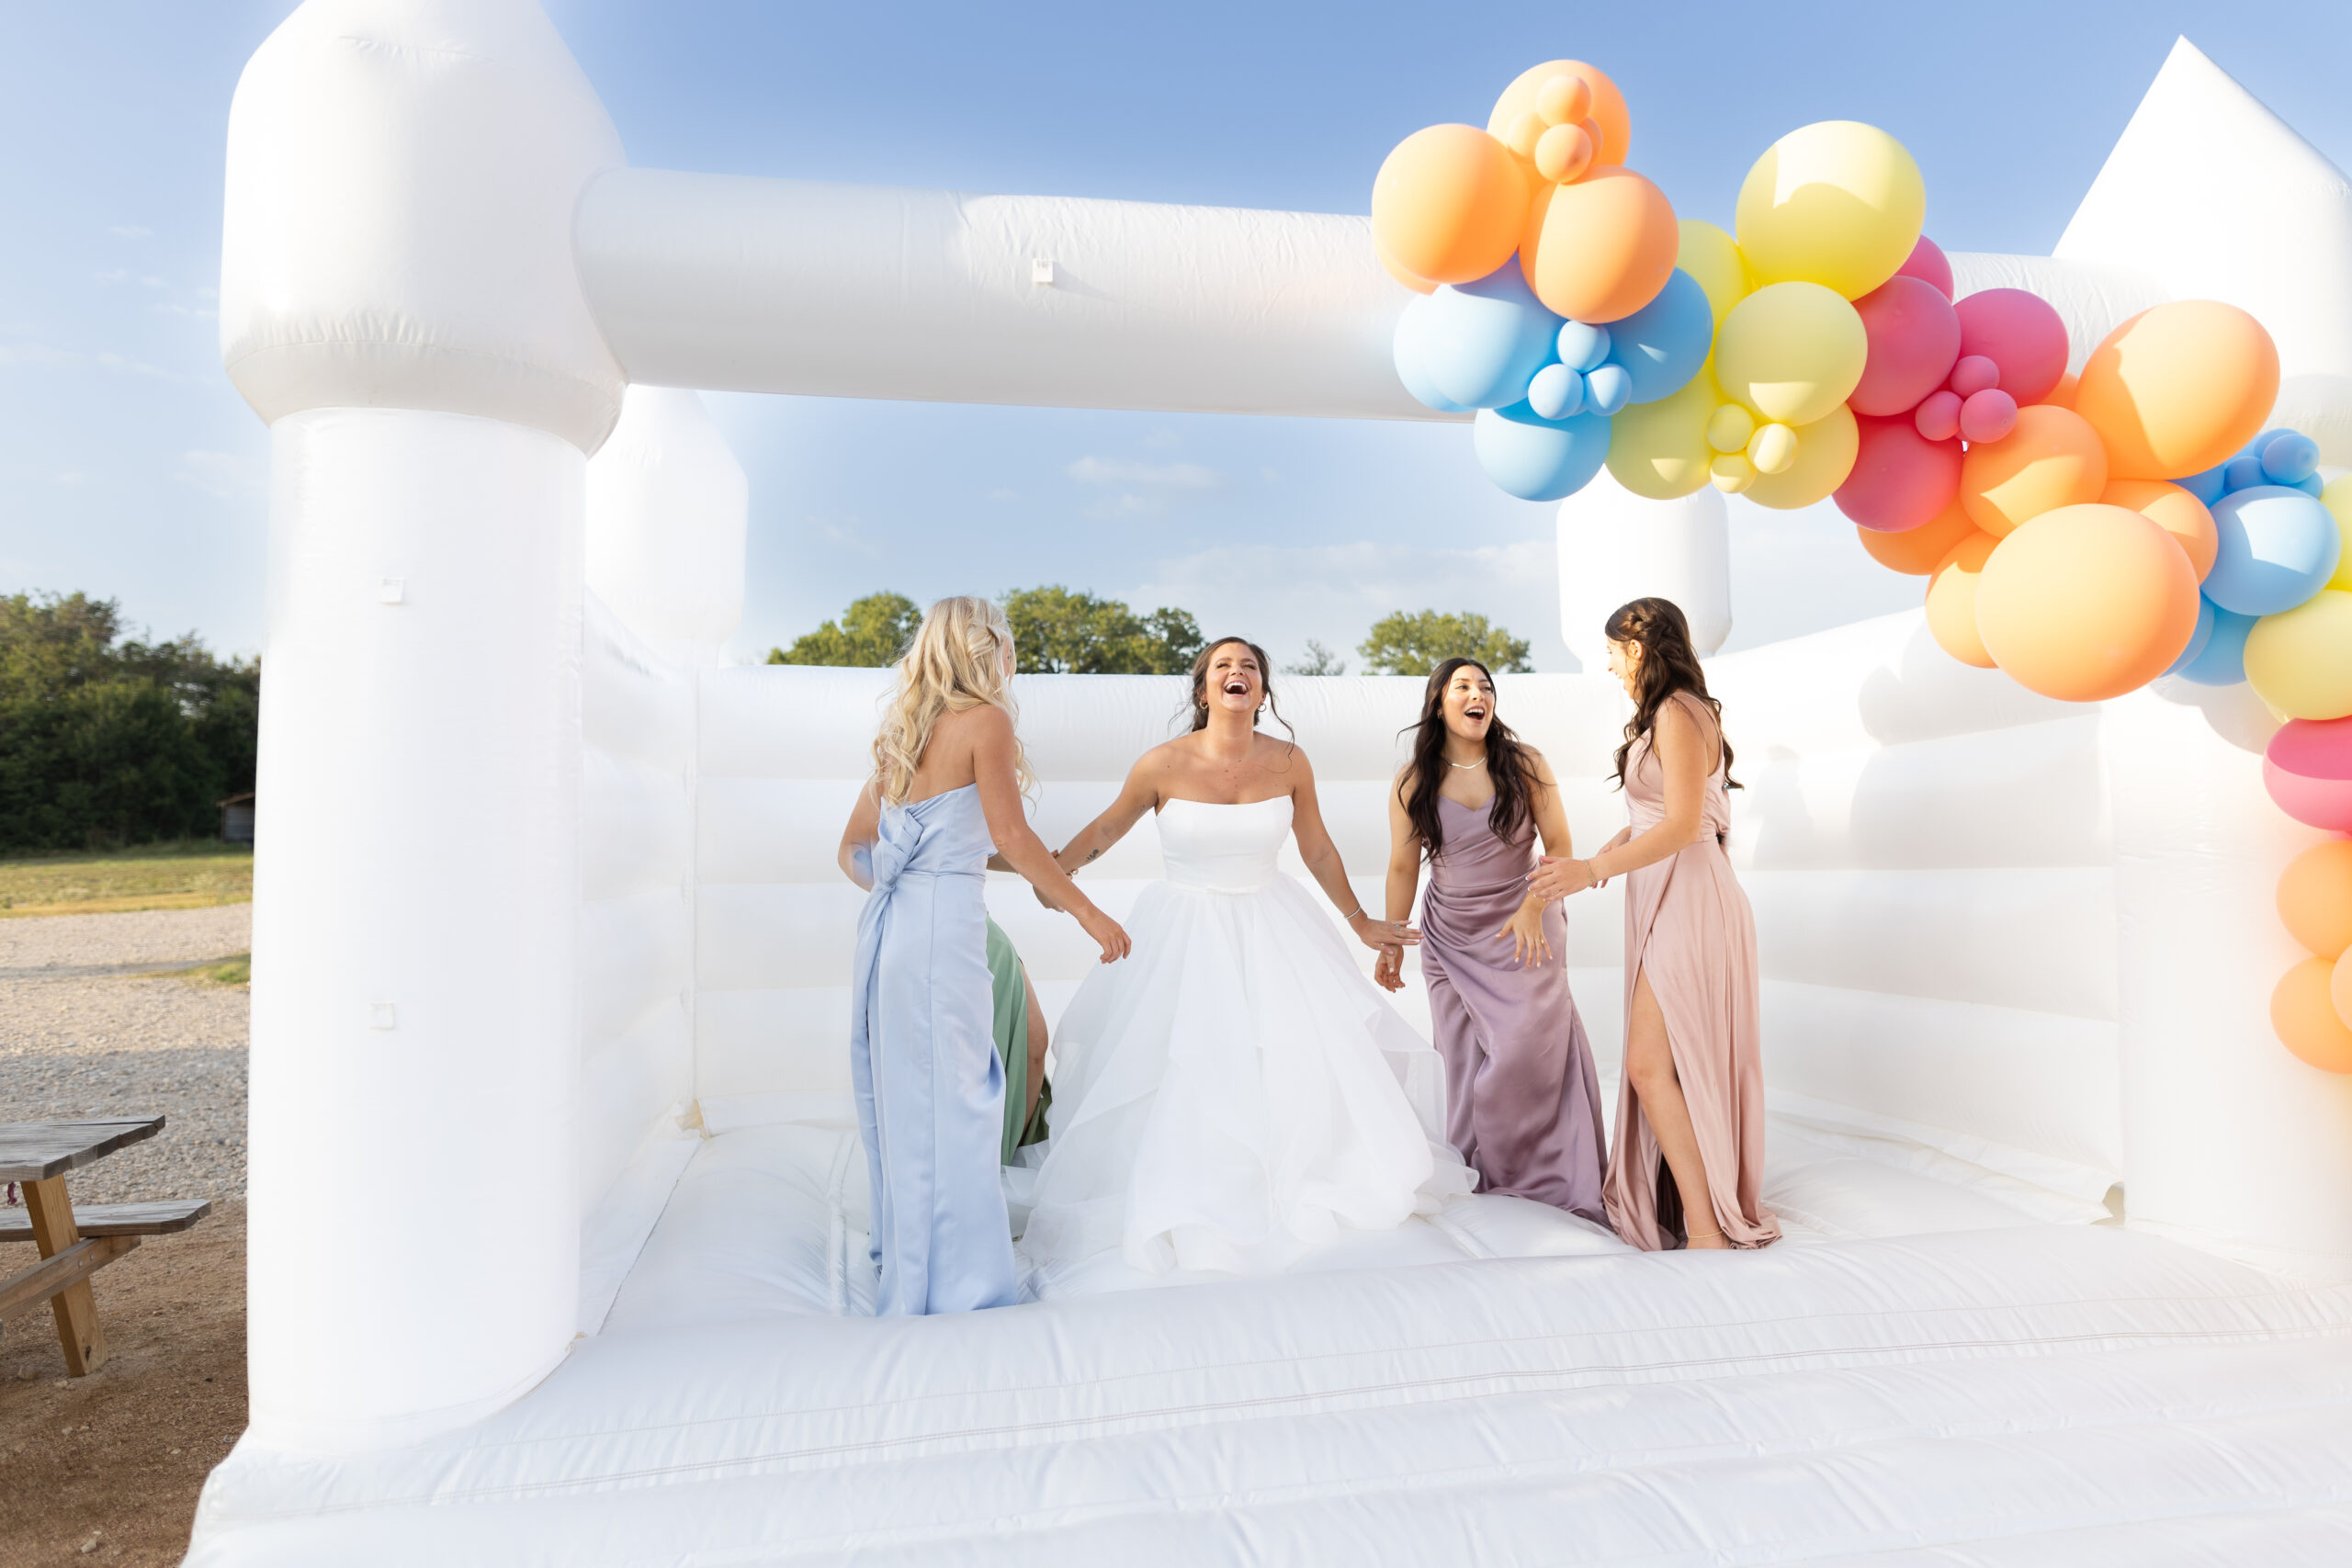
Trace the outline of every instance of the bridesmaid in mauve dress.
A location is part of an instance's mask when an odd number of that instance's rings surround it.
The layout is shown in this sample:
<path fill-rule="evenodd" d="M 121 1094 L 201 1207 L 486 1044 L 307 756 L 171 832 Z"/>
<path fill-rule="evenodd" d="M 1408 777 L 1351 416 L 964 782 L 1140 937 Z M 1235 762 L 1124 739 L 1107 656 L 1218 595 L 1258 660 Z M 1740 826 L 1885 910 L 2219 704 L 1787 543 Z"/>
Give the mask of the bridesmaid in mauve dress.
<path fill-rule="evenodd" d="M 1645 1250 L 1763 1247 L 1780 1238 L 1777 1221 L 1761 1201 L 1766 1113 L 1760 1066 L 1759 980 L 1753 912 L 1725 855 L 1731 757 L 1681 613 L 1670 601 L 1647 597 L 1620 607 L 1606 623 L 1612 666 L 1637 706 L 1618 755 L 1619 777 L 1628 799 L 1632 825 L 1589 862 L 1548 861 L 1532 884 L 1538 891 L 1570 893 L 1626 874 L 1626 1070 L 1604 1192 L 1610 1222 L 1624 1240 Z"/>
<path fill-rule="evenodd" d="M 1392 851 L 1387 887 L 1388 917 L 1399 922 L 1410 915 L 1422 859 L 1430 860 L 1431 881 L 1422 905 L 1420 965 L 1430 1004 L 1434 1042 L 1447 1070 L 1449 1140 L 1481 1177 L 1481 1190 L 1529 1198 L 1606 1224 L 1602 1198 L 1602 1132 L 1592 1055 L 1566 979 L 1562 910 L 1527 889 L 1539 831 L 1547 849 L 1566 856 L 1572 847 L 1557 788 L 1540 754 L 1520 742 L 1497 716 L 1494 682 L 1484 664 L 1464 658 L 1442 661 L 1430 679 L 1410 763 L 1399 773 L 1390 799 Z M 1384 949 L 1374 976 L 1391 990 L 1401 987 L 1401 949 Z"/>

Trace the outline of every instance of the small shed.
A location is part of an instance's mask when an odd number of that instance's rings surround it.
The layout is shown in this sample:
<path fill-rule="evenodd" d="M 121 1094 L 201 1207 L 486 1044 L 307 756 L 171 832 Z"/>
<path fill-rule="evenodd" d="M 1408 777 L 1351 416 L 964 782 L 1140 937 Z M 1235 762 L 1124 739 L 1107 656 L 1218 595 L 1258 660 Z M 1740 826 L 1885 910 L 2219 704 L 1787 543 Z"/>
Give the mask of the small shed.
<path fill-rule="evenodd" d="M 218 803 L 221 812 L 220 840 L 227 842 L 251 844 L 254 838 L 254 792 L 248 791 L 227 797 Z"/>

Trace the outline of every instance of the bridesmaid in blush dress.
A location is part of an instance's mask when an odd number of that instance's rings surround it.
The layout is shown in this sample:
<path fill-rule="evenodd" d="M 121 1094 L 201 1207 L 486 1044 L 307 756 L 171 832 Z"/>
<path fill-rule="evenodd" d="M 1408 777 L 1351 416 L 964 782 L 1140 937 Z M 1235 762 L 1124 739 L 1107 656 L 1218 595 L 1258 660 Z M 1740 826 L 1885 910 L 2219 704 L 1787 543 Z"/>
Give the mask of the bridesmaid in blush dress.
<path fill-rule="evenodd" d="M 1493 678 L 1481 662 L 1458 657 L 1442 661 L 1430 677 L 1410 762 L 1398 775 L 1389 802 L 1392 850 L 1387 883 L 1387 915 L 1399 924 L 1410 915 L 1423 858 L 1430 863 L 1430 884 L 1422 904 L 1420 968 L 1428 988 L 1435 1043 L 1446 1068 L 1449 1140 L 1480 1176 L 1482 1190 L 1537 1200 L 1603 1224 L 1601 1125 L 1592 1054 L 1567 982 L 1562 911 L 1527 888 L 1538 833 L 1550 852 L 1567 856 L 1572 844 L 1555 782 L 1540 753 L 1521 743 L 1497 716 Z M 1401 988 L 1402 947 L 1385 947 L 1375 966 L 1375 979 L 1391 991 Z"/>
<path fill-rule="evenodd" d="M 1766 1116 L 1760 1065 L 1759 980 L 1753 914 L 1724 852 L 1732 757 L 1679 608 L 1665 599 L 1645 597 L 1620 607 L 1606 622 L 1612 669 L 1636 704 L 1616 759 L 1632 823 L 1589 862 L 1547 860 L 1532 885 L 1538 893 L 1566 895 L 1626 874 L 1626 1031 L 1624 1078 L 1604 1193 L 1610 1222 L 1624 1240 L 1645 1250 L 1763 1247 L 1780 1238 L 1778 1223 L 1761 1201 Z"/>

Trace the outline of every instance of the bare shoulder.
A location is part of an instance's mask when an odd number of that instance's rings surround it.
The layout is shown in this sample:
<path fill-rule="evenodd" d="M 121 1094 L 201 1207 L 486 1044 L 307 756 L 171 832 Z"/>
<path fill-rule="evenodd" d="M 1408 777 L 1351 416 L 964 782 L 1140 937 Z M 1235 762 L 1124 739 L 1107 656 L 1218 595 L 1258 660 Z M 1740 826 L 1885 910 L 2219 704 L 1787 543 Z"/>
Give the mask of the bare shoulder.
<path fill-rule="evenodd" d="M 1415 763 L 1408 762 L 1398 770 L 1394 778 L 1393 793 L 1399 801 L 1408 799 L 1419 784 L 1419 772 Z"/>
<path fill-rule="evenodd" d="M 1313 767 L 1305 750 L 1288 739 L 1258 732 L 1252 753 L 1252 760 L 1269 771 L 1287 779 L 1295 786 L 1301 783 L 1312 783 Z"/>
<path fill-rule="evenodd" d="M 1526 775 L 1540 784 L 1549 786 L 1555 785 L 1557 781 L 1546 758 L 1538 749 L 1521 742 L 1519 747 L 1525 760 Z"/>

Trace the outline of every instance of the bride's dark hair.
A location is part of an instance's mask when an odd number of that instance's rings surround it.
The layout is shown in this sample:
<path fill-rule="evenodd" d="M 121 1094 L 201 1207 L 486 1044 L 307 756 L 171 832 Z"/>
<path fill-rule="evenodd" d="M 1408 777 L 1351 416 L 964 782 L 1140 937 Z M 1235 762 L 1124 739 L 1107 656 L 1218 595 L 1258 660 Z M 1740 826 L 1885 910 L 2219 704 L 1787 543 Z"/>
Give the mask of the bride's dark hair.
<path fill-rule="evenodd" d="M 1734 751 L 1723 734 L 1720 703 L 1709 694 L 1701 664 L 1692 644 L 1684 615 L 1672 601 L 1657 597 L 1644 597 L 1621 605 L 1604 622 L 1604 634 L 1611 641 L 1636 646 L 1641 652 L 1635 676 L 1635 713 L 1624 727 L 1623 742 L 1614 754 L 1616 784 L 1622 789 L 1630 751 L 1637 739 L 1651 733 L 1659 706 L 1677 694 L 1687 692 L 1702 702 L 1714 717 L 1726 789 L 1744 787 L 1730 775 Z"/>
<path fill-rule="evenodd" d="M 1476 669 L 1493 685 L 1492 672 L 1477 660 L 1455 656 L 1440 663 L 1429 678 L 1412 749 L 1413 788 L 1404 806 L 1427 858 L 1433 860 L 1443 847 L 1439 787 L 1446 775 L 1444 696 L 1452 679 L 1464 667 Z M 1490 706 L 1489 726 L 1486 739 L 1487 771 L 1495 792 L 1489 819 L 1490 831 L 1506 842 L 1513 841 L 1531 825 L 1537 777 L 1532 755 Z"/>
<path fill-rule="evenodd" d="M 1218 649 L 1235 644 L 1247 649 L 1256 660 L 1266 708 L 1275 721 L 1291 732 L 1295 742 L 1295 729 L 1278 710 L 1272 682 L 1272 667 L 1263 648 L 1241 637 L 1224 637 L 1207 643 L 1196 657 L 1191 671 L 1188 730 L 1196 732 L 1206 728 L 1210 709 L 1206 700 L 1207 673 L 1211 660 Z"/>

